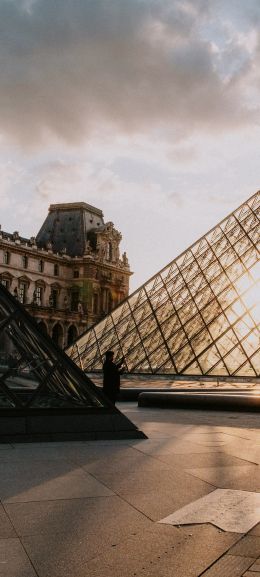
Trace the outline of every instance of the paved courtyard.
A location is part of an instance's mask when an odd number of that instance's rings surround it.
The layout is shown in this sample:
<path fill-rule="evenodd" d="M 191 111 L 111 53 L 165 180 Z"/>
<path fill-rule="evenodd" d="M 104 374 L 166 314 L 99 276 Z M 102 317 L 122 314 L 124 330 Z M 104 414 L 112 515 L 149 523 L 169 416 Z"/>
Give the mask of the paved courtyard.
<path fill-rule="evenodd" d="M 258 414 L 205 411 L 167 410 L 138 408 L 136 403 L 123 403 L 118 407 L 147 434 L 148 440 L 72 442 L 0 445 L 0 577 L 255 577 L 260 574 L 260 442 Z"/>

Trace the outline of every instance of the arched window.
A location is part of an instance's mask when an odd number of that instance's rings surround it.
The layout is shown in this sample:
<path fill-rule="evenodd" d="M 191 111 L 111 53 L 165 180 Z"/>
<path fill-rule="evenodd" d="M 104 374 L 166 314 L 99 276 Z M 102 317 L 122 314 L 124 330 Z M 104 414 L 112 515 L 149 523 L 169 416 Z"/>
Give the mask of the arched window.
<path fill-rule="evenodd" d="M 59 324 L 61 323 L 57 323 L 53 326 L 52 333 L 52 339 L 58 346 L 62 348 L 63 346 L 63 330 L 61 325 Z"/>
<path fill-rule="evenodd" d="M 77 330 L 77 328 L 73 325 L 71 325 L 68 330 L 68 334 L 67 343 L 68 346 L 73 343 L 76 339 L 78 335 Z"/>
<path fill-rule="evenodd" d="M 38 328 L 39 326 L 40 330 L 46 334 L 47 332 L 47 327 L 45 322 L 43 321 L 39 321 L 38 324 Z"/>

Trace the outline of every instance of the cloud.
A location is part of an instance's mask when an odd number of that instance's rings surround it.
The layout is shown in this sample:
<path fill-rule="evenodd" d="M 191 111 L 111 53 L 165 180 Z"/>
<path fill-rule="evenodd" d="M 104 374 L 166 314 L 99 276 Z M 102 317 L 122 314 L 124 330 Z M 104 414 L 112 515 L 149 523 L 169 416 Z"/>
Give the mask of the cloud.
<path fill-rule="evenodd" d="M 247 45 L 230 38 L 221 47 L 221 64 L 218 50 L 214 50 L 210 35 L 206 36 L 204 31 L 214 18 L 214 2 L 182 0 L 56 0 L 0 0 L 0 31 L 1 75 L 0 98 L 0 132 L 24 146 L 48 142 L 53 137 L 71 144 L 81 142 L 90 135 L 98 134 L 109 127 L 122 133 L 140 133 L 160 126 L 180 128 L 189 133 L 195 130 L 215 131 L 237 126 L 254 120 L 257 110 L 251 109 L 243 93 L 243 77 L 249 74 L 254 55 Z M 222 23 L 220 19 L 215 25 L 214 42 L 216 47 L 222 31 Z M 250 34 L 255 24 L 247 13 L 247 30 L 243 30 L 243 35 Z M 252 1 L 248 3 L 250 15 L 257 13 L 257 3 Z M 239 0 L 240 23 L 243 21 L 243 3 Z M 225 16 L 225 25 L 232 16 L 227 12 Z"/>

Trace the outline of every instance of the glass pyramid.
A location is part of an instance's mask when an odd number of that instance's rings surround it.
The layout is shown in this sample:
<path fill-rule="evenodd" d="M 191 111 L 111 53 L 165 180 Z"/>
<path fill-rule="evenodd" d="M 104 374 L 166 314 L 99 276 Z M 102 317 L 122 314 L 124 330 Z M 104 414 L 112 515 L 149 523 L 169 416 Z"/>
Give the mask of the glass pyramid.
<path fill-rule="evenodd" d="M 66 354 L 54 344 L 48 335 L 40 330 L 35 321 L 18 301 L 0 284 L 0 442 L 50 440 L 113 438 L 145 438 L 144 434 L 124 415 L 118 410 Z"/>
<path fill-rule="evenodd" d="M 107 349 L 113 349 L 118 359 L 124 356 L 129 373 L 152 373 L 183 375 L 200 375 L 248 377 L 258 377 L 260 372 L 260 291 L 259 282 L 260 272 L 259 251 L 260 229 L 259 222 L 260 190 L 246 202 L 150 279 L 101 321 L 86 332 L 67 350 L 67 354 L 87 372 L 101 370 L 103 355 Z"/>
<path fill-rule="evenodd" d="M 0 283 L 0 408 L 8 407 L 19 408 L 80 408 L 84 407 L 93 408 L 100 408 L 110 405 L 98 391 L 92 381 L 83 374 L 79 369 L 51 340 L 46 334 L 41 332 L 37 325 L 20 304 L 10 294 Z"/>

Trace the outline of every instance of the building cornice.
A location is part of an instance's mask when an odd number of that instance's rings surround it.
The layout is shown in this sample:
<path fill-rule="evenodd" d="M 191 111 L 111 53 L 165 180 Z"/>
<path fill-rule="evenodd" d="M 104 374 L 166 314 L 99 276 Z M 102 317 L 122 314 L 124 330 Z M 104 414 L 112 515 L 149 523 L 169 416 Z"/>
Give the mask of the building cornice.
<path fill-rule="evenodd" d="M 49 212 L 69 210 L 85 210 L 89 212 L 91 212 L 102 218 L 103 214 L 102 210 L 99 209 L 95 207 L 84 202 L 74 202 L 76 203 L 71 203 L 51 204 L 49 207 Z"/>

